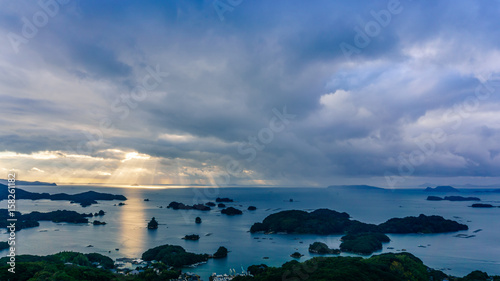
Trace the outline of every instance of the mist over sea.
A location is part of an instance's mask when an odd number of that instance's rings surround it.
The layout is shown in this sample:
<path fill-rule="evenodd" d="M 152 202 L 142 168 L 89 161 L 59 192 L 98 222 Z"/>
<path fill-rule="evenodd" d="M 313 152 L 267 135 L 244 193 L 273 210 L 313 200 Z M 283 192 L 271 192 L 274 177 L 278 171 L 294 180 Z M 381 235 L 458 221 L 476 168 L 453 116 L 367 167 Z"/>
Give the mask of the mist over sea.
<path fill-rule="evenodd" d="M 331 248 L 339 248 L 341 234 L 328 236 L 280 234 L 269 235 L 248 233 L 252 224 L 263 220 L 266 216 L 279 211 L 295 209 L 308 211 L 320 208 L 327 208 L 350 214 L 353 219 L 368 223 L 381 223 L 393 217 L 428 215 L 439 215 L 468 225 L 470 230 L 455 233 L 429 234 L 388 235 L 392 241 L 384 246 L 383 252 L 397 252 L 404 249 L 420 258 L 426 265 L 452 275 L 462 276 L 474 270 L 486 271 L 489 275 L 500 275 L 500 219 L 500 208 L 470 208 L 471 202 L 427 201 L 426 196 L 462 195 L 479 197 L 485 203 L 500 205 L 500 194 L 469 189 L 455 194 L 428 193 L 421 190 L 352 190 L 332 188 L 273 188 L 249 187 L 227 188 L 172 188 L 168 187 L 144 188 L 89 186 L 68 185 L 64 186 L 18 186 L 23 189 L 34 192 L 65 193 L 78 193 L 90 190 L 125 195 L 128 199 L 123 206 L 116 206 L 120 201 L 103 201 L 85 208 L 67 201 L 32 200 L 17 200 L 17 211 L 24 213 L 35 211 L 72 210 L 82 213 L 105 211 L 106 215 L 95 219 L 108 223 L 103 225 L 57 223 L 42 221 L 39 227 L 24 229 L 17 233 L 17 254 L 49 255 L 62 251 L 95 252 L 109 256 L 114 259 L 122 257 L 139 258 L 146 249 L 165 244 L 179 245 L 191 252 L 213 254 L 219 246 L 225 246 L 230 252 L 227 259 L 209 260 L 207 264 L 184 270 L 200 274 L 205 280 L 212 272 L 228 273 L 230 268 L 238 271 L 251 265 L 264 263 L 271 266 L 278 266 L 291 259 L 290 254 L 297 251 L 304 255 L 300 262 L 315 256 L 308 253 L 308 245 L 316 241 L 325 242 Z M 214 207 L 208 212 L 192 210 L 174 210 L 165 208 L 172 200 L 188 204 L 215 202 L 216 197 L 230 197 L 234 202 L 224 204 L 243 210 L 243 215 L 232 217 L 220 214 L 221 208 Z M 146 225 L 153 216 L 160 224 L 158 230 L 147 230 Z M 200 234 L 200 241 L 187 241 L 180 238 L 187 234 Z M 470 238 L 458 238 L 457 234 L 476 235 Z M 202 217 L 202 224 L 194 223 L 196 216 Z M 258 207 L 256 211 L 247 211 L 250 205 Z M 0 203 L 6 208 L 6 200 Z M 5 250 L 0 252 L 2 256 L 6 254 Z"/>

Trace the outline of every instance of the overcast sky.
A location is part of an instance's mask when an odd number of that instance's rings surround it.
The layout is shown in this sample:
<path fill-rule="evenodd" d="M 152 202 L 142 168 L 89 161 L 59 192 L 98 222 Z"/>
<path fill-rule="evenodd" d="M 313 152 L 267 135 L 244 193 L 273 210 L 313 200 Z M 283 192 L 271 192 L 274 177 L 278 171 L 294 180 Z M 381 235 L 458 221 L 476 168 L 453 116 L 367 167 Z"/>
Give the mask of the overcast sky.
<path fill-rule="evenodd" d="M 484 184 L 499 183 L 500 169 L 500 1 L 263 1 L 235 0 L 197 1 L 46 1 L 2 1 L 0 5 L 0 168 L 4 174 L 13 169 L 17 171 L 20 179 L 79 183 L 265 185 L 324 186 L 334 184 L 370 184 L 393 187 L 431 183 L 463 183 Z"/>

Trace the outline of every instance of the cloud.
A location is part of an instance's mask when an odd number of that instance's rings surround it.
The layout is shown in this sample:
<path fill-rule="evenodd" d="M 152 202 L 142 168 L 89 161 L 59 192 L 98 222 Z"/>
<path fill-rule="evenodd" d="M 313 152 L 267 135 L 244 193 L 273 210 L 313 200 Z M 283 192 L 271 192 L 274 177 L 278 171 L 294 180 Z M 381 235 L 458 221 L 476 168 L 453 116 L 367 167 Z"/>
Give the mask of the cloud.
<path fill-rule="evenodd" d="M 387 4 L 364 1 L 339 2 L 267 1 L 244 2 L 225 14 L 221 22 L 210 1 L 135 2 L 126 0 L 118 7 L 91 1 L 71 1 L 15 53 L 8 41 L 0 46 L 0 125 L 0 166 L 24 170 L 27 177 L 43 180 L 34 168 L 45 171 L 44 176 L 61 174 L 55 180 L 70 182 L 189 183 L 212 184 L 228 174 L 228 163 L 236 162 L 243 172 L 230 174 L 230 184 L 328 185 L 333 183 L 371 180 L 384 184 L 387 173 L 401 176 L 401 166 L 412 161 L 414 170 L 405 180 L 412 183 L 435 177 L 452 178 L 467 176 L 474 180 L 499 177 L 500 148 L 495 139 L 500 129 L 497 116 L 500 66 L 498 2 L 423 3 L 416 1 L 401 1 L 402 12 L 392 15 L 389 23 L 370 39 L 370 43 L 348 58 L 343 54 L 340 43 L 353 44 L 358 31 L 375 19 L 373 14 L 388 8 Z M 24 17 L 29 19 L 41 8 L 34 2 L 2 2 L 4 8 L 0 13 L 0 37 L 5 38 L 10 31 L 21 35 Z M 274 117 L 273 109 L 281 110 L 284 106 L 296 117 L 281 131 L 273 133 L 272 142 L 254 144 L 255 156 L 248 162 L 248 154 L 240 153 L 242 146 L 251 149 L 250 140 L 267 128 Z M 138 98 L 137 87 L 145 82 L 159 82 L 142 93 L 144 97 Z M 431 140 L 435 143 L 431 153 L 422 150 L 421 143 Z M 167 75 L 156 81 L 150 70 L 157 68 Z M 443 134 L 444 141 L 432 139 L 437 129 Z M 55 159 L 39 159 L 39 155 L 54 155 Z"/>

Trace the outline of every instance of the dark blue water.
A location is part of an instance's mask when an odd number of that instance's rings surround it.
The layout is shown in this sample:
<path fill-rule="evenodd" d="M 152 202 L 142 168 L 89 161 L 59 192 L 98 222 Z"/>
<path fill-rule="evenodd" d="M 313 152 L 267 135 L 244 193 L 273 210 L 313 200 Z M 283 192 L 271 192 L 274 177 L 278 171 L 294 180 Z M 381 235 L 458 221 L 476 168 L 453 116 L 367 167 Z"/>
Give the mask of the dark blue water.
<path fill-rule="evenodd" d="M 253 223 L 261 221 L 269 214 L 288 209 L 310 210 L 326 208 L 349 213 L 354 219 L 369 223 L 380 223 L 394 217 L 415 216 L 420 214 L 438 215 L 467 224 L 470 230 L 459 233 L 477 235 L 467 239 L 454 237 L 457 233 L 430 235 L 389 235 L 392 241 L 384 246 L 383 252 L 395 252 L 404 249 L 414 254 L 429 266 L 457 276 L 462 276 L 476 269 L 500 276 L 500 208 L 486 209 L 469 208 L 470 202 L 429 201 L 425 200 L 429 194 L 419 190 L 355 191 L 341 189 L 313 188 L 127 188 L 87 186 L 63 186 L 55 187 L 27 186 L 22 188 L 30 191 L 55 193 L 59 192 L 76 193 L 90 190 L 125 195 L 128 199 L 125 206 L 112 206 L 119 201 L 103 201 L 86 208 L 64 201 L 32 200 L 19 200 L 16 205 L 19 212 L 46 211 L 62 209 L 88 213 L 104 210 L 106 215 L 97 219 L 108 223 L 103 226 L 41 222 L 40 227 L 21 230 L 17 237 L 17 253 L 44 255 L 65 251 L 98 252 L 114 258 L 125 257 L 138 257 L 149 248 L 165 244 L 179 245 L 192 252 L 213 254 L 220 245 L 231 250 L 227 259 L 211 260 L 206 264 L 185 270 L 200 274 L 206 281 L 212 272 L 227 273 L 231 267 L 238 271 L 251 265 L 263 263 L 273 266 L 278 266 L 292 259 L 289 255 L 296 251 L 305 255 L 302 261 L 312 257 L 307 251 L 308 245 L 316 241 L 326 242 L 331 248 L 338 248 L 340 236 L 249 234 L 249 228 Z M 165 208 L 172 200 L 189 204 L 214 201 L 216 197 L 230 197 L 236 202 L 225 204 L 244 210 L 243 216 L 230 217 L 220 214 L 220 209 L 216 207 L 209 212 L 189 210 L 174 210 Z M 459 195 L 480 197 L 484 203 L 500 204 L 500 194 L 464 191 Z M 147 223 L 153 216 L 161 223 L 157 231 L 146 230 Z M 200 234 L 200 241 L 186 241 L 180 238 L 187 234 Z M 193 223 L 197 215 L 203 219 L 202 225 Z M 246 211 L 249 204 L 257 207 L 257 211 Z M 6 209 L 6 202 L 2 201 L 1 206 Z M 473 234 L 478 228 L 483 230 Z M 441 196 L 445 194 L 431 194 Z"/>

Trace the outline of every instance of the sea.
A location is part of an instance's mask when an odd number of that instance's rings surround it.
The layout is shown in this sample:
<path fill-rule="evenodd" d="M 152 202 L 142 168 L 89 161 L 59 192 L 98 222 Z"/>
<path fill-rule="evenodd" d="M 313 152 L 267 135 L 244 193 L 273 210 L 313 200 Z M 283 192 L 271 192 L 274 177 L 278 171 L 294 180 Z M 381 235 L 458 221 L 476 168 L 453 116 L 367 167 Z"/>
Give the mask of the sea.
<path fill-rule="evenodd" d="M 106 215 L 94 219 L 108 223 L 103 225 L 60 223 L 41 221 L 39 227 L 24 229 L 18 232 L 16 238 L 16 254 L 48 255 L 64 251 L 74 251 L 86 253 L 96 252 L 114 258 L 140 258 L 142 253 L 151 248 L 165 244 L 180 245 L 189 252 L 213 254 L 222 245 L 229 250 L 228 257 L 223 259 L 211 259 L 205 264 L 182 270 L 198 274 L 206 281 L 212 273 L 223 274 L 232 271 L 240 272 L 251 265 L 258 264 L 277 266 L 294 259 L 290 255 L 295 252 L 303 254 L 299 261 L 304 261 L 317 255 L 308 253 L 308 246 L 316 241 L 324 242 L 331 248 L 339 248 L 341 235 L 251 234 L 249 230 L 253 223 L 260 222 L 268 215 L 285 210 L 301 210 L 310 211 L 320 208 L 327 208 L 341 212 L 347 212 L 353 219 L 368 223 L 378 224 L 395 217 L 426 215 L 438 215 L 468 225 L 470 230 L 452 233 L 388 235 L 392 241 L 383 245 L 384 249 L 373 254 L 408 251 L 419 258 L 428 266 L 455 276 L 463 276 L 474 270 L 484 271 L 491 275 L 500 275 L 500 208 L 470 208 L 471 202 L 426 201 L 428 195 L 440 196 L 457 195 L 479 197 L 482 202 L 500 206 L 500 194 L 478 189 L 465 189 L 458 193 L 447 193 L 425 192 L 421 189 L 388 189 L 374 190 L 339 188 L 293 187 L 234 187 L 136 186 L 63 185 L 59 186 L 17 186 L 32 192 L 64 193 L 73 194 L 91 190 L 101 192 L 124 195 L 128 198 L 123 206 L 118 206 L 119 201 L 103 201 L 87 207 L 65 201 L 37 200 L 16 200 L 16 210 L 25 213 L 35 211 L 72 210 L 82 213 L 105 211 Z M 217 197 L 232 198 L 234 202 L 224 204 L 243 210 L 243 215 L 229 216 L 220 213 L 221 208 L 213 207 L 211 211 L 177 210 L 166 208 L 170 202 L 175 201 L 190 204 L 214 202 Z M 147 224 L 154 216 L 159 223 L 158 230 L 147 230 Z M 181 239 L 188 234 L 199 234 L 200 240 L 192 241 Z M 199 216 L 202 220 L 202 224 L 196 224 L 194 219 Z M 0 241 L 6 241 L 8 232 L 2 229 L 4 238 Z M 7 203 L 4 199 L 0 204 L 0 208 L 6 208 Z M 255 211 L 247 210 L 248 206 L 258 207 Z M 7 255 L 7 250 L 2 250 L 0 256 Z M 342 252 L 341 256 L 357 256 Z"/>

